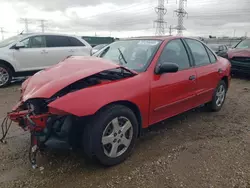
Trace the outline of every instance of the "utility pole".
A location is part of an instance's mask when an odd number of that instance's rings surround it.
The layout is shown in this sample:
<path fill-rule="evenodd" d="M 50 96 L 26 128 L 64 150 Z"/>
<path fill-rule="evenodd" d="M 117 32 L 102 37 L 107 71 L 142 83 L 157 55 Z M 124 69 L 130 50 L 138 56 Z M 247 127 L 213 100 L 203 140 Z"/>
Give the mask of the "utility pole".
<path fill-rule="evenodd" d="M 4 32 L 3 27 L 0 27 L 1 37 L 2 35 L 2 40 L 4 40 Z"/>
<path fill-rule="evenodd" d="M 172 32 L 174 28 L 173 28 L 171 24 L 169 27 L 169 35 L 172 36 Z"/>
<path fill-rule="evenodd" d="M 160 35 L 158 36 L 165 35 L 165 28 L 167 24 L 167 23 L 164 19 L 164 15 L 166 15 L 167 11 L 167 10 L 164 5 L 165 4 L 165 0 L 158 0 L 158 5 L 155 9 L 155 11 L 157 14 L 157 19 L 153 22 L 156 23 L 156 30 L 155 35 Z"/>
<path fill-rule="evenodd" d="M 46 25 L 45 27 L 45 22 L 47 22 L 47 20 L 46 20 L 43 19 L 39 20 L 41 24 L 40 25 L 42 33 L 44 33 L 45 29 Z"/>
<path fill-rule="evenodd" d="M 236 29 L 234 29 L 233 37 L 235 37 Z"/>
<path fill-rule="evenodd" d="M 183 24 L 183 18 L 187 16 L 189 14 L 185 11 L 184 6 L 184 2 L 188 3 L 187 2 L 187 0 L 179 0 L 179 5 L 178 9 L 173 12 L 176 12 L 176 14 L 178 18 L 178 23 L 176 27 L 174 28 L 177 29 L 177 35 L 182 36 L 183 32 L 183 30 L 187 30 L 186 29 Z"/>
<path fill-rule="evenodd" d="M 41 21 L 41 25 L 42 33 L 44 33 L 44 26 L 45 28 L 44 21 L 46 20 L 39 20 Z"/>

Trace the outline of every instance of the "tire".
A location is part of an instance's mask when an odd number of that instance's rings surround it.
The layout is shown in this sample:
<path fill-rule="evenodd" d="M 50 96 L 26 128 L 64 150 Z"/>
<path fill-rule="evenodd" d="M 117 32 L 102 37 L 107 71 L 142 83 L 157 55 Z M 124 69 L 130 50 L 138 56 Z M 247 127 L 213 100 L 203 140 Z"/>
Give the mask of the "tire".
<path fill-rule="evenodd" d="M 124 161 L 131 154 L 135 144 L 138 133 L 138 122 L 136 117 L 132 110 L 125 106 L 121 105 L 112 105 L 107 107 L 106 107 L 100 111 L 90 119 L 88 124 L 85 127 L 83 135 L 83 143 L 84 153 L 89 157 L 87 158 L 95 159 L 103 165 L 108 166 L 112 166 L 120 163 Z M 108 137 L 112 138 L 112 141 L 107 143 L 105 146 L 103 143 Z M 113 125 L 118 125 L 117 122 L 122 123 L 122 127 Z M 126 127 L 130 127 L 125 133 L 125 129 L 121 129 Z M 126 143 L 127 147 L 122 144 Z M 129 144 L 128 144 L 127 140 L 130 140 Z M 126 123 L 125 127 L 123 123 Z M 118 152 L 111 152 L 116 151 Z"/>
<path fill-rule="evenodd" d="M 228 89 L 225 82 L 222 79 L 217 86 L 213 94 L 212 101 L 208 103 L 207 104 L 208 110 L 211 111 L 216 112 L 220 111 L 224 103 L 226 98 L 227 90 Z M 221 99 L 219 103 L 217 102 L 218 98 L 218 92 L 222 91 L 220 90 L 223 89 L 224 93 L 224 97 L 223 98 L 221 93 L 220 97 L 221 95 Z"/>
<path fill-rule="evenodd" d="M 0 88 L 2 88 L 8 86 L 12 80 L 13 72 L 6 66 L 2 64 L 0 64 Z"/>

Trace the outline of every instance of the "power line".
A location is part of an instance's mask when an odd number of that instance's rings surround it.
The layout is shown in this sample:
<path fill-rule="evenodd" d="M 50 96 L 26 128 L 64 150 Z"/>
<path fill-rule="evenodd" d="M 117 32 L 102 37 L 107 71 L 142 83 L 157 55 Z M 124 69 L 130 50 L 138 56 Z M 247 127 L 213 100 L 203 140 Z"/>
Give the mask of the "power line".
<path fill-rule="evenodd" d="M 187 0 L 179 0 L 179 8 L 173 12 L 176 12 L 176 14 L 178 18 L 178 23 L 176 27 L 174 28 L 177 29 L 177 34 L 181 36 L 182 35 L 182 31 L 185 30 L 186 30 L 186 29 L 183 24 L 183 19 L 188 13 L 185 11 L 184 6 L 184 2 L 187 2 Z"/>
<path fill-rule="evenodd" d="M 158 0 L 158 5 L 155 9 L 155 11 L 157 14 L 157 20 L 153 21 L 156 23 L 156 31 L 155 35 L 165 35 L 165 27 L 167 23 L 164 19 L 164 15 L 166 15 L 167 11 L 167 10 L 164 5 L 164 0 Z"/>
<path fill-rule="evenodd" d="M 140 5 L 144 2 L 140 2 L 140 3 L 133 4 L 129 6 L 119 9 L 117 9 L 110 11 L 94 15 L 81 18 L 82 19 L 87 19 L 96 17 L 101 16 L 115 12 L 126 10 L 133 7 L 142 6 Z M 152 2 L 150 3 L 145 3 L 144 5 L 148 4 L 152 4 Z"/>

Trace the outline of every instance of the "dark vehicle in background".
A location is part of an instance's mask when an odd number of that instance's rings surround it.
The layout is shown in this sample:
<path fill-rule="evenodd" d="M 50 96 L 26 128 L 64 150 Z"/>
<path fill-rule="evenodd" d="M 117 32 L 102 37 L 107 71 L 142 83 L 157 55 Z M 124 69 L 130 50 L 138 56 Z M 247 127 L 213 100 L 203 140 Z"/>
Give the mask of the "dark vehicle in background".
<path fill-rule="evenodd" d="M 232 69 L 231 67 L 231 72 L 234 73 L 239 73 L 246 74 L 250 75 L 250 39 L 245 39 L 240 42 L 230 50 L 227 53 L 224 57 L 228 59 L 231 63 Z"/>
<path fill-rule="evenodd" d="M 101 44 L 99 45 L 98 45 L 92 48 L 91 53 L 91 55 L 97 52 L 109 44 Z"/>
<path fill-rule="evenodd" d="M 81 38 L 88 42 L 92 47 L 94 47 L 101 44 L 109 44 L 117 40 L 120 40 L 117 38 L 111 37 L 107 37 L 91 36 L 82 36 Z"/>
<path fill-rule="evenodd" d="M 222 56 L 226 54 L 228 50 L 228 47 L 226 45 L 220 44 L 208 44 L 208 45 L 218 56 Z"/>

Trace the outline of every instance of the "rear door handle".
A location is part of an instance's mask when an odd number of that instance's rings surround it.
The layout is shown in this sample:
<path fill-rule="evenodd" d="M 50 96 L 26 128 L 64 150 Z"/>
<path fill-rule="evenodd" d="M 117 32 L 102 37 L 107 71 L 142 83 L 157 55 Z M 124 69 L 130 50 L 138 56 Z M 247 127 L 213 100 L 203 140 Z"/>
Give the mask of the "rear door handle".
<path fill-rule="evenodd" d="M 41 54 L 47 54 L 49 52 L 45 50 L 43 50 L 42 49 Z"/>
<path fill-rule="evenodd" d="M 195 77 L 197 76 L 193 75 L 189 77 L 189 80 L 195 80 L 197 78 Z"/>

